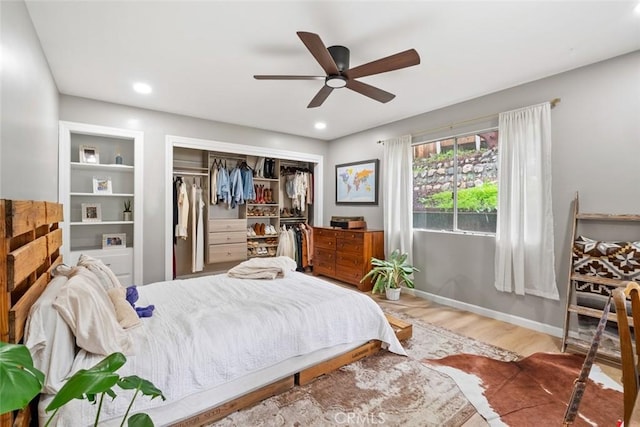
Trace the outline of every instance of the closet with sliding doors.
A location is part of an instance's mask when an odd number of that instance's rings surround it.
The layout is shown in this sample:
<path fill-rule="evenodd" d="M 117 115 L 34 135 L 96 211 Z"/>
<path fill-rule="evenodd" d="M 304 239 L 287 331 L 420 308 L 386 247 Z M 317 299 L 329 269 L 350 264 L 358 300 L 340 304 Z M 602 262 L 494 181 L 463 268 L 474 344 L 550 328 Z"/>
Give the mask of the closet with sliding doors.
<path fill-rule="evenodd" d="M 300 271 L 311 268 L 312 262 L 311 238 L 308 234 L 313 220 L 313 164 L 262 156 L 180 147 L 172 147 L 173 178 L 172 277 L 177 278 L 225 271 L 243 261 L 250 258 L 286 255 L 296 260 Z"/>

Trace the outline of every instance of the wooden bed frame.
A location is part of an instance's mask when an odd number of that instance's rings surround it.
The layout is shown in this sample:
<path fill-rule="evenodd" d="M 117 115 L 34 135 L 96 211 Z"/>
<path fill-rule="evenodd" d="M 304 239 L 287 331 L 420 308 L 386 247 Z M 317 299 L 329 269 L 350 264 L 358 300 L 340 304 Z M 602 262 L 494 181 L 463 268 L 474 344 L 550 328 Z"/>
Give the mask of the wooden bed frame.
<path fill-rule="evenodd" d="M 58 224 L 63 218 L 62 205 L 55 203 L 27 201 L 0 200 L 0 340 L 4 342 L 17 343 L 22 340 L 25 324 L 30 308 L 42 293 L 49 282 L 51 269 L 62 262 L 60 247 L 62 243 L 62 230 Z M 31 418 L 30 411 L 27 409 L 0 416 L 0 427 L 8 427 L 13 425 L 28 426 Z"/>
<path fill-rule="evenodd" d="M 0 340 L 16 344 L 22 340 L 27 316 L 31 307 L 49 283 L 51 270 L 63 262 L 60 249 L 63 243 L 62 231 L 58 223 L 63 220 L 63 209 L 61 204 L 56 203 L 32 201 L 16 201 L 0 199 Z M 380 341 L 372 340 L 343 354 L 272 383 L 230 401 L 208 409 L 175 424 L 182 427 L 197 426 L 218 420 L 238 410 L 290 389 L 297 385 L 305 385 L 320 376 L 375 353 L 382 347 Z M 27 409 L 0 416 L 0 427 L 21 426 L 28 426 L 31 419 L 30 411 Z M 409 339 L 413 333 L 411 324 L 387 315 L 388 320 L 400 340 Z"/>

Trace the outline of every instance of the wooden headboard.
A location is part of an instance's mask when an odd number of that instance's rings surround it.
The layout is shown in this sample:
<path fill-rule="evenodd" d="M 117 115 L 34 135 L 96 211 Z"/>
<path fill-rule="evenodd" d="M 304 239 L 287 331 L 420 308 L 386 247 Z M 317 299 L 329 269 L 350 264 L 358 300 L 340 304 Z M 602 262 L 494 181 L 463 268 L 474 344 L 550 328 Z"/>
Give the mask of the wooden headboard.
<path fill-rule="evenodd" d="M 63 261 L 59 250 L 62 244 L 62 231 L 58 223 L 63 220 L 62 204 L 37 201 L 20 201 L 0 199 L 0 342 L 19 343 L 23 337 L 25 324 L 30 308 L 42 293 L 50 280 L 50 271 Z M 0 427 L 14 425 L 13 414 L 0 415 Z M 17 425 L 28 425 L 29 415 L 28 411 L 17 415 Z"/>

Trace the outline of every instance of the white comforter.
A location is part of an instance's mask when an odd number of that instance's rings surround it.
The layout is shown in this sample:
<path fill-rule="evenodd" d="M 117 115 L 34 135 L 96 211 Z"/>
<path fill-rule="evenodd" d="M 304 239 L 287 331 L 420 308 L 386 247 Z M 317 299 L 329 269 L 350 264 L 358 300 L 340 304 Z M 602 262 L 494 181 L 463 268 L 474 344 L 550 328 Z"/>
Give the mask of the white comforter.
<path fill-rule="evenodd" d="M 134 374 L 150 380 L 163 391 L 168 403 L 270 366 L 292 357 L 344 343 L 359 343 L 378 338 L 392 352 L 404 355 L 404 351 L 378 305 L 367 296 L 300 273 L 290 273 L 285 278 L 274 280 L 259 280 L 237 279 L 220 275 L 152 284 L 138 288 L 140 297 L 136 306 L 156 305 L 153 316 L 142 320 L 143 325 L 132 330 L 136 352 L 119 371 L 121 376 Z M 74 401 L 60 410 L 58 424 L 74 426 L 91 423 L 95 414 L 95 406 L 86 402 Z M 116 388 L 117 398 L 112 402 L 105 398 L 101 421 L 124 413 L 131 394 Z M 76 358 L 72 371 L 92 366 L 103 358 L 81 351 Z M 136 401 L 134 411 L 164 404 L 161 400 L 139 396 Z"/>

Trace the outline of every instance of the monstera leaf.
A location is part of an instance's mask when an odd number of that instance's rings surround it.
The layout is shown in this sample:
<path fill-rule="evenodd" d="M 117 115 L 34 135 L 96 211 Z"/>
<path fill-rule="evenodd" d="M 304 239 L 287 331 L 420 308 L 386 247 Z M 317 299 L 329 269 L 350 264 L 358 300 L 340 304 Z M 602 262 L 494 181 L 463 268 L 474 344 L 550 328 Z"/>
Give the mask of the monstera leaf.
<path fill-rule="evenodd" d="M 23 345 L 11 344 L 0 342 L 0 414 L 23 408 L 40 392 L 43 387 L 44 381 L 44 374 L 38 370 L 33 365 L 33 361 L 27 348 Z"/>

